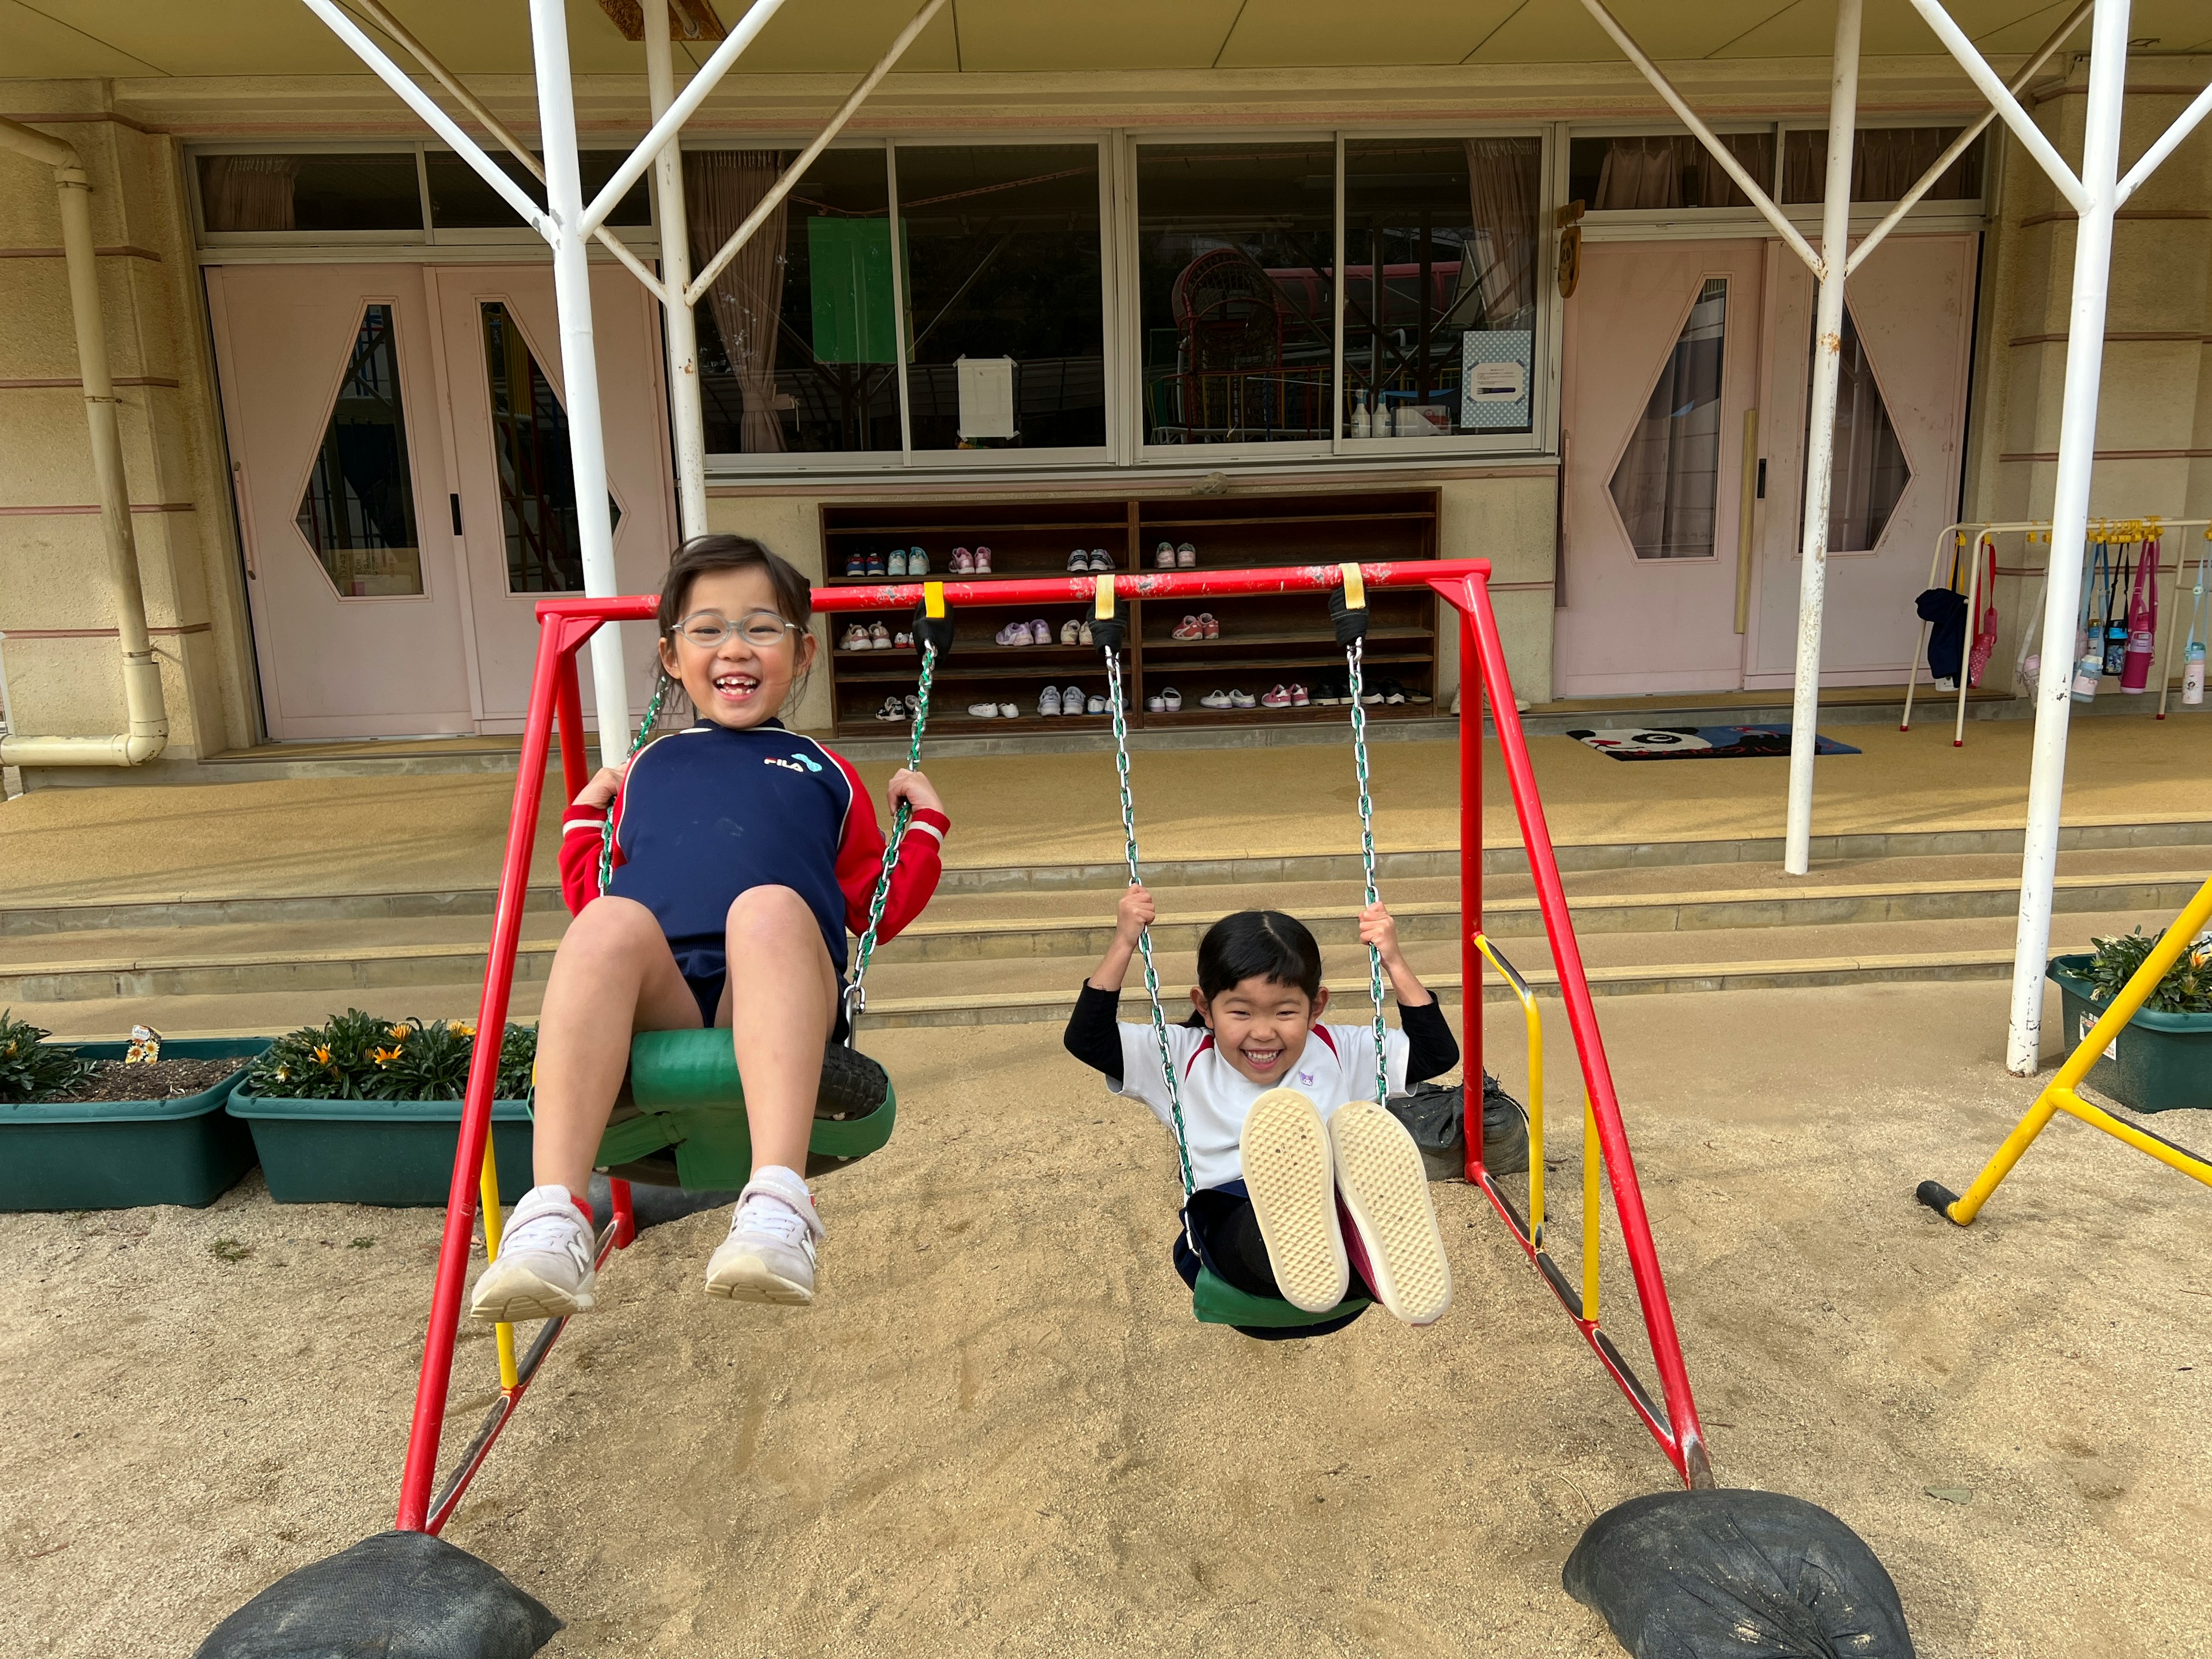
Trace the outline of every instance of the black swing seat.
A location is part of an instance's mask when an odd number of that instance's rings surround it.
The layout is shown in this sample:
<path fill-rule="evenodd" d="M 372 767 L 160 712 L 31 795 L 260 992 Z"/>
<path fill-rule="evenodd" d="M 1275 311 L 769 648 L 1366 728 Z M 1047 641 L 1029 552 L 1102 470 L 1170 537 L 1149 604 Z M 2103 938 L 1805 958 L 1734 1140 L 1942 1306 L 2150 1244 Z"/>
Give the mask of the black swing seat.
<path fill-rule="evenodd" d="M 742 1088 L 728 1030 L 717 1028 L 639 1033 L 633 1042 L 631 1062 L 595 1163 L 611 1177 L 700 1192 L 742 1189 L 750 1175 L 750 1141 Z M 805 1174 L 811 1176 L 860 1158 L 886 1145 L 896 1122 L 896 1095 L 887 1074 L 874 1060 L 842 1043 L 826 1048 Z"/>

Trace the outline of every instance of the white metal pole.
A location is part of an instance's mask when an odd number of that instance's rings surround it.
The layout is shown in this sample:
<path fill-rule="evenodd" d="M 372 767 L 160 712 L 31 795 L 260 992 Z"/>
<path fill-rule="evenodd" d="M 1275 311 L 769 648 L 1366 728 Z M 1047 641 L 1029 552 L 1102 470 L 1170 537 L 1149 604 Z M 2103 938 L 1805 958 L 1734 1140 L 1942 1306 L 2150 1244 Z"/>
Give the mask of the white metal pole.
<path fill-rule="evenodd" d="M 697 360 L 696 317 L 686 291 L 691 276 L 679 139 L 672 137 L 655 160 L 655 198 L 665 303 L 663 308 L 670 394 L 674 436 L 678 520 L 681 536 L 686 539 L 707 533 L 702 398 Z M 675 97 L 668 7 L 659 0 L 648 0 L 642 9 L 650 108 L 657 123 Z"/>
<path fill-rule="evenodd" d="M 563 379 L 585 592 L 592 597 L 612 596 L 617 592 L 595 349 L 566 16 L 562 0 L 529 0 L 541 143 L 544 149 Z M 590 641 L 601 763 L 618 766 L 628 748 L 628 700 L 621 639 L 615 626 L 601 627 Z"/>
<path fill-rule="evenodd" d="M 1794 696 L 1785 847 L 1785 872 L 1796 876 L 1808 873 L 1835 414 L 1843 325 L 1863 0 L 1838 0 L 1822 225 L 1821 267 L 1816 311 L 1801 557 L 1801 598 Z"/>
<path fill-rule="evenodd" d="M 2093 26 L 2080 184 L 2083 198 L 2077 224 L 2045 618 L 2008 1042 L 2008 1067 L 2015 1075 L 2032 1076 L 2037 1068 L 2069 720 L 2069 683 L 2075 665 L 2070 660 L 2087 533 L 2110 271 L 2130 10 L 2127 0 L 2098 0 Z"/>

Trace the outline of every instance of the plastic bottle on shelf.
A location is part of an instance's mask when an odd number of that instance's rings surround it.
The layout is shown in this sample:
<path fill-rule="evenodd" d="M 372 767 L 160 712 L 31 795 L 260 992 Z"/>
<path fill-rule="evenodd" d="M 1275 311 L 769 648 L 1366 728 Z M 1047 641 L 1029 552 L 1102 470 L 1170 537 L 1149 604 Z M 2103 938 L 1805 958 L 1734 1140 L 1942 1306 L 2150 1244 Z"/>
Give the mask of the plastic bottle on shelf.
<path fill-rule="evenodd" d="M 1355 399 L 1351 420 L 1350 436 L 1355 439 L 1364 439 L 1370 435 L 1370 422 L 1365 398 L 1362 396 Z"/>

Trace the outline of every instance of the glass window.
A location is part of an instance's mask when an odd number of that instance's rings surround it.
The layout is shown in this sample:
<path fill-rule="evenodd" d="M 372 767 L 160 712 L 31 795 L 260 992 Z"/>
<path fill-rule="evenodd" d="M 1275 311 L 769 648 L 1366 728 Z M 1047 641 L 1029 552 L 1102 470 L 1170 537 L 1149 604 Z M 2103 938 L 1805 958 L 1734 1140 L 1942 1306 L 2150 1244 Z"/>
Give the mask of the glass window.
<path fill-rule="evenodd" d="M 1535 328 L 1540 143 L 1533 137 L 1428 141 L 1351 141 L 1346 145 L 1344 353 L 1346 395 L 1345 436 L 1421 440 L 1474 432 L 1530 430 Z"/>
<path fill-rule="evenodd" d="M 1207 143 L 1142 146 L 1138 152 L 1138 240 L 1144 439 L 1152 445 L 1319 440 L 1330 437 L 1334 171 L 1334 143 L 1261 144 Z"/>
<path fill-rule="evenodd" d="M 1871 365 L 1846 304 L 1833 431 L 1833 453 L 1828 546 L 1834 552 L 1869 551 L 1875 548 L 1911 478 L 1911 471 Z"/>
<path fill-rule="evenodd" d="M 433 223 L 439 229 L 522 228 L 522 221 L 469 164 L 454 153 L 430 149 L 424 155 Z M 628 156 L 628 151 L 584 151 L 580 155 L 580 195 L 587 206 Z M 609 227 L 644 227 L 651 224 L 647 172 L 619 201 L 607 220 Z M 495 149 L 490 158 L 542 209 L 546 200 L 544 186 L 514 158 Z"/>
<path fill-rule="evenodd" d="M 1879 203 L 1899 201 L 1964 129 L 1955 126 L 1861 129 L 1855 131 L 1851 191 L 1853 202 Z M 1824 198 L 1827 151 L 1825 129 L 1786 132 L 1782 201 L 1787 204 L 1818 203 Z M 1982 195 L 1982 141 L 1978 139 L 1939 179 L 1923 199 L 1978 201 Z"/>
<path fill-rule="evenodd" d="M 1106 442 L 1097 148 L 1087 145 L 1044 147 L 902 147 L 896 153 L 906 285 L 910 441 L 914 449 L 1097 447 Z"/>
<path fill-rule="evenodd" d="M 1750 200 L 1697 137 L 1683 134 L 1575 137 L 1570 143 L 1568 198 L 1584 202 L 1589 211 L 1747 208 Z M 1772 189 L 1775 137 L 1771 131 L 1718 134 L 1733 156 L 1763 188 Z"/>
<path fill-rule="evenodd" d="M 1646 559 L 1707 558 L 1715 555 L 1723 340 L 1727 288 L 1725 279 L 1708 278 L 1665 364 L 1608 486 L 1638 557 Z"/>
<path fill-rule="evenodd" d="M 514 593 L 581 592 L 584 586 L 574 475 L 566 413 L 504 304 L 491 301 L 482 305 L 498 486 L 507 544 L 508 591 Z M 621 510 L 610 496 L 610 517 L 618 525 Z"/>
<path fill-rule="evenodd" d="M 416 596 L 424 592 L 391 305 L 374 303 L 366 306 L 296 518 L 296 526 L 342 598 Z"/>
<path fill-rule="evenodd" d="M 386 231 L 422 229 L 421 195 L 413 152 L 376 154 L 228 155 L 199 156 L 198 167 L 205 227 L 210 233 Z"/>
<path fill-rule="evenodd" d="M 879 148 L 825 150 L 712 285 L 696 316 L 707 450 L 714 454 L 899 451 L 902 444 L 897 403 L 896 342 L 885 155 Z M 794 155 L 779 150 L 701 150 L 684 153 L 686 202 L 694 268 L 702 270 L 757 205 Z"/>

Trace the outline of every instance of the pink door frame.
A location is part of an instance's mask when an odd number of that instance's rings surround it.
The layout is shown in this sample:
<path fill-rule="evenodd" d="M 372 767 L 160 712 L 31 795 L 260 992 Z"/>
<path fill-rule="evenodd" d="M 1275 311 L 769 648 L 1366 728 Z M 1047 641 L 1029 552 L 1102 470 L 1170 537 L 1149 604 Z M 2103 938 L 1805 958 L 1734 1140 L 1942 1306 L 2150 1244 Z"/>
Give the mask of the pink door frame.
<path fill-rule="evenodd" d="M 1765 258 L 1760 240 L 1677 242 L 1600 242 L 1584 246 L 1580 287 L 1567 305 L 1563 372 L 1564 421 L 1571 434 L 1565 488 L 1567 526 L 1553 651 L 1553 695 L 1565 697 L 1737 689 L 1742 672 L 1741 637 L 1734 633 L 1744 416 L 1759 398 Z M 1727 279 L 1714 551 L 1711 559 L 1638 559 L 1608 485 L 1705 280 Z"/>
<path fill-rule="evenodd" d="M 268 736 L 276 741 L 467 732 L 476 729 L 464 661 L 466 602 L 447 515 L 447 485 L 433 352 L 434 315 L 422 268 L 410 265 L 319 266 L 272 264 L 209 268 L 206 280 L 238 509 L 246 541 L 249 592 Z M 393 307 L 401 397 L 424 589 L 422 596 L 341 597 L 295 520 L 368 304 Z"/>
<path fill-rule="evenodd" d="M 1822 683 L 1833 685 L 1901 684 L 1911 665 L 1900 650 L 1910 636 L 1912 600 L 1923 584 L 1934 540 L 1957 515 L 1963 463 L 1965 412 L 1970 370 L 1978 237 L 1954 234 L 1888 237 L 1846 284 L 1846 302 L 1912 476 L 1873 549 L 1829 550 L 1822 641 Z M 1751 689 L 1778 689 L 1793 684 L 1801 562 L 1800 521 L 1814 285 L 1802 264 L 1783 255 L 1771 261 L 1770 379 L 1761 419 L 1761 446 L 1768 462 L 1768 489 L 1759 516 L 1744 683 Z"/>

